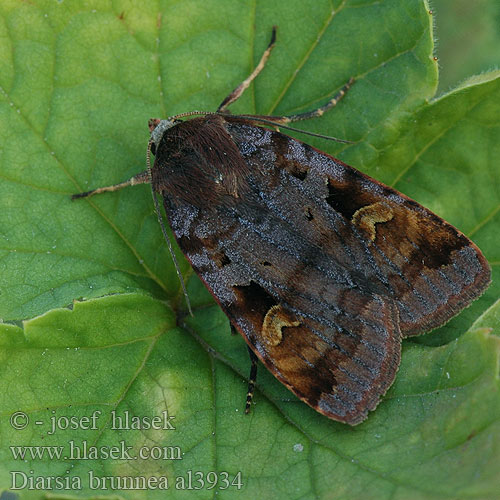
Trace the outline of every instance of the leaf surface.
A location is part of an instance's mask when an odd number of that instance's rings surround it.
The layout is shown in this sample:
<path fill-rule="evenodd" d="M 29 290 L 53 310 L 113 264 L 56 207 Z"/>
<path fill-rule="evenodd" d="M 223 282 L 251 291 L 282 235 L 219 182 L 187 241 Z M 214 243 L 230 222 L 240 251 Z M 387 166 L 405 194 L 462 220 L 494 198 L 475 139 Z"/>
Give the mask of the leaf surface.
<path fill-rule="evenodd" d="M 81 477 L 82 489 L 68 493 L 89 497 L 98 494 L 128 498 L 164 498 L 164 492 L 151 486 L 140 492 L 122 487 L 93 489 L 89 477 L 167 477 L 171 497 L 221 498 L 310 498 L 361 499 L 495 498 L 500 486 L 496 467 L 500 458 L 498 372 L 500 184 L 500 93 L 498 72 L 481 75 L 434 101 L 438 78 L 433 53 L 432 20 L 425 2 L 371 1 L 268 2 L 198 1 L 157 3 L 37 1 L 24 4 L 8 0 L 0 5 L 0 205 L 0 315 L 6 323 L 1 325 L 0 428 L 0 486 L 13 488 L 12 470 L 39 477 Z M 319 119 L 298 124 L 304 129 L 351 140 L 349 146 L 293 134 L 414 198 L 471 236 L 492 263 L 493 283 L 483 297 L 439 330 L 403 344 L 403 358 L 395 384 L 369 419 L 354 429 L 331 421 L 305 406 L 261 367 L 252 414 L 243 414 L 249 364 L 243 339 L 229 334 L 229 323 L 180 254 L 195 318 L 183 318 L 184 301 L 155 216 L 149 186 L 140 186 L 71 203 L 70 194 L 121 181 L 144 169 L 148 119 L 197 109 L 212 110 L 252 69 L 267 44 L 273 24 L 278 25 L 278 42 L 264 71 L 233 108 L 233 113 L 290 114 L 310 110 L 330 99 L 352 75 L 357 81 L 340 105 Z M 71 441 L 105 450 L 124 442 L 135 455 L 144 447 L 163 450 L 163 458 L 48 459 L 47 455 L 21 459 L 15 446 L 58 446 L 67 458 Z M 168 414 L 175 429 L 112 429 L 112 414 L 145 417 Z M 201 489 L 187 490 L 188 471 L 203 472 Z M 17 490 L 20 498 L 41 498 L 49 487 Z M 30 421 L 26 428 L 15 430 L 10 415 L 22 411 Z M 54 418 L 62 425 L 73 416 L 78 428 L 50 430 Z M 223 489 L 222 471 L 232 480 L 241 471 L 242 490 L 235 483 Z M 218 486 L 210 490 L 209 471 L 217 472 Z M 97 414 L 95 429 L 81 423 Z"/>

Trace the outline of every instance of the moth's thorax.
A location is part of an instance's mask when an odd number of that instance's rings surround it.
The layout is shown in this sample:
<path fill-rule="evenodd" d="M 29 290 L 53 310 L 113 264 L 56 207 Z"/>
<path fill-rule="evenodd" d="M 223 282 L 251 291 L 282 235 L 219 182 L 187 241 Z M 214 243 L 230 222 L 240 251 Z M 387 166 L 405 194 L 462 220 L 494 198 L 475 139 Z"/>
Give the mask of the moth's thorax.
<path fill-rule="evenodd" d="M 248 166 L 225 126 L 225 118 L 215 115 L 208 115 L 184 121 L 162 120 L 157 122 L 151 133 L 151 137 L 154 144 L 155 163 L 152 170 L 154 190 L 200 208 L 210 209 L 219 204 L 225 205 L 233 204 L 247 185 Z"/>

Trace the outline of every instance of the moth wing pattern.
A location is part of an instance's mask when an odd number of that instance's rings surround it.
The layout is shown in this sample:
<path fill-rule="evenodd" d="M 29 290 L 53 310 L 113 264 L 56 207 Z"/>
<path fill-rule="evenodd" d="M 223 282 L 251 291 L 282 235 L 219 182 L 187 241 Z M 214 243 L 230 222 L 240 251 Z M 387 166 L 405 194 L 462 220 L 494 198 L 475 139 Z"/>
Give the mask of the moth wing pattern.
<path fill-rule="evenodd" d="M 313 408 L 335 420 L 355 425 L 364 420 L 393 382 L 400 361 L 401 337 L 420 333 L 441 324 L 480 294 L 489 278 L 489 268 L 476 246 L 458 231 L 410 199 L 304 143 L 234 116 L 199 117 L 182 123 L 165 132 L 159 144 L 153 169 L 153 187 L 163 195 L 166 214 L 180 247 L 219 304 L 254 352 L 276 377 Z M 404 223 L 413 225 L 403 242 L 398 238 Z"/>
<path fill-rule="evenodd" d="M 367 279 L 374 282 L 378 281 L 387 291 L 381 295 L 388 295 L 396 301 L 398 307 L 401 331 L 404 337 L 423 333 L 443 324 L 481 295 L 490 281 L 490 266 L 480 250 L 472 241 L 450 224 L 410 198 L 315 148 L 278 132 L 265 131 L 260 134 L 269 138 L 271 147 L 260 146 L 254 153 L 262 159 L 245 157 L 248 162 L 260 163 L 267 155 L 276 154 L 276 163 L 283 170 L 313 186 L 311 197 L 320 190 L 325 201 L 313 216 L 313 205 L 307 205 L 302 210 L 310 220 L 331 208 L 340 214 L 355 236 L 363 241 L 368 258 L 364 261 Z M 232 134 L 241 143 L 241 132 Z"/>

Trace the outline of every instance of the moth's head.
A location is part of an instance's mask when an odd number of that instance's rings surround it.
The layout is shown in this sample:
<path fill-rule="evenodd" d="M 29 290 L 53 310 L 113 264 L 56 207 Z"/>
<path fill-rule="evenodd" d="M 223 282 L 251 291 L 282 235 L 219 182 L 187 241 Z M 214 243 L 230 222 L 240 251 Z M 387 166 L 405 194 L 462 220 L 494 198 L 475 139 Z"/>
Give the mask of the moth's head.
<path fill-rule="evenodd" d="M 152 143 L 151 150 L 153 154 L 154 154 L 165 131 L 169 129 L 181 120 L 167 119 L 163 120 L 156 118 L 151 118 L 148 122 L 149 129 L 151 134 L 151 139 Z"/>

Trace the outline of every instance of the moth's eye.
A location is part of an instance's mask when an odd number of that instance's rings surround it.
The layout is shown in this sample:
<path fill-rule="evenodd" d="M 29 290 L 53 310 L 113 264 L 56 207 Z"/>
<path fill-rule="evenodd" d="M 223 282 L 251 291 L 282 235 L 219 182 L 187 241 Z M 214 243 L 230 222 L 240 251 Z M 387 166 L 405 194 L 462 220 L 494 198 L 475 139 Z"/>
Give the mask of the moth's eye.
<path fill-rule="evenodd" d="M 155 155 L 156 155 L 156 145 L 153 141 L 150 149 L 152 154 Z"/>

